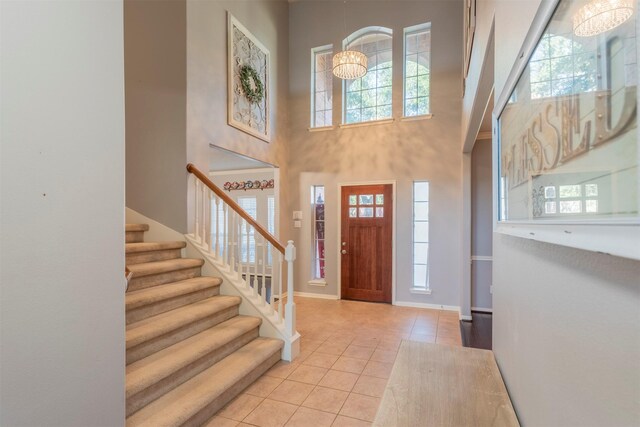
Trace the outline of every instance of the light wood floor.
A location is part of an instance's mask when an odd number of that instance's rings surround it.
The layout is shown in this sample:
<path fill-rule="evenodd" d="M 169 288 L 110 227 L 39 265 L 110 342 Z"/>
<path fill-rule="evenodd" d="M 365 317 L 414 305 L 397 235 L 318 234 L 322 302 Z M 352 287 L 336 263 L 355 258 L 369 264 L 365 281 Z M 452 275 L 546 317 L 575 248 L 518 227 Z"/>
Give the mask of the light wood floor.
<path fill-rule="evenodd" d="M 208 426 L 245 426 L 250 425 L 264 427 L 289 426 L 317 427 L 330 426 L 370 426 L 376 414 L 402 339 L 461 347 L 460 331 L 457 312 L 400 307 L 383 304 L 303 298 L 296 298 L 298 329 L 302 336 L 300 356 L 292 363 L 280 362 L 224 408 Z"/>

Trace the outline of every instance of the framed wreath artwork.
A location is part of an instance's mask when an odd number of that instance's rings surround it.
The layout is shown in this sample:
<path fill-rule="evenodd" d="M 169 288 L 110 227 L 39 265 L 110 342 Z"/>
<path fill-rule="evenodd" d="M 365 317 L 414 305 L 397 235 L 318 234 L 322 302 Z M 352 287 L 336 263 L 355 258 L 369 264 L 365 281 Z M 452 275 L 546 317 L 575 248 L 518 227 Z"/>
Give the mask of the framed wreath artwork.
<path fill-rule="evenodd" d="M 270 54 L 267 48 L 254 37 L 232 14 L 228 12 L 228 124 L 238 129 L 270 143 L 270 123 L 269 88 Z"/>

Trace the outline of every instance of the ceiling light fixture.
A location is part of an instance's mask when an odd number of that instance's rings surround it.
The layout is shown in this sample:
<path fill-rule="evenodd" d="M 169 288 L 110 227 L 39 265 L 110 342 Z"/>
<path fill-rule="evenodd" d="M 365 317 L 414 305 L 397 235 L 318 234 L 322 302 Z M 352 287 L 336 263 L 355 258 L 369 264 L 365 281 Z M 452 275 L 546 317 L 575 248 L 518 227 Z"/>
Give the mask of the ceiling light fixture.
<path fill-rule="evenodd" d="M 573 23 L 574 35 L 582 37 L 588 37 L 597 35 L 610 30 L 622 24 L 632 16 L 634 11 L 634 4 L 635 0 L 594 0 L 580 8 L 573 18 Z"/>
<path fill-rule="evenodd" d="M 347 37 L 346 50 L 341 51 L 334 55 L 333 60 L 333 74 L 340 79 L 349 80 L 360 78 L 366 75 L 368 62 L 367 57 L 364 53 L 353 50 L 348 50 L 349 43 L 348 36 Z M 343 5 L 344 11 L 344 21 L 345 33 L 347 32 L 346 19 L 346 0 L 345 0 Z"/>

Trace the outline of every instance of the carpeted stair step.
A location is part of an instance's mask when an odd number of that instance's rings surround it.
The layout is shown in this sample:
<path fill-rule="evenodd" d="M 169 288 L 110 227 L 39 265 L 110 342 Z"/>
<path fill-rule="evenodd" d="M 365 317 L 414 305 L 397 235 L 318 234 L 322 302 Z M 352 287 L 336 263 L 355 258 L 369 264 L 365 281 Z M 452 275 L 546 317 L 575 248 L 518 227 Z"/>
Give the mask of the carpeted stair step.
<path fill-rule="evenodd" d="M 242 298 L 235 296 L 217 296 L 194 303 L 127 325 L 126 332 L 126 363 L 129 364 L 148 356 L 153 353 L 161 350 L 189 337 L 238 315 L 239 306 Z"/>
<path fill-rule="evenodd" d="M 128 290 L 132 291 L 150 287 L 167 283 L 175 282 L 195 277 L 199 277 L 201 273 L 201 267 L 205 261 L 201 259 L 188 259 L 180 258 L 176 259 L 136 264 L 128 266 L 129 270 L 133 273 L 132 279 L 130 280 Z"/>
<path fill-rule="evenodd" d="M 200 426 L 210 418 L 221 408 L 280 359 L 281 349 L 283 345 L 282 341 L 268 338 L 257 338 L 209 368 L 174 389 L 127 418 L 126 423 L 128 427 L 146 426 L 153 427 L 186 426 Z"/>
<path fill-rule="evenodd" d="M 126 324 L 133 323 L 158 314 L 195 302 L 218 295 L 222 279 L 213 277 L 198 277 L 180 281 L 127 292 L 125 296 L 126 318 Z"/>
<path fill-rule="evenodd" d="M 140 242 L 144 242 L 144 232 L 149 230 L 149 226 L 146 224 L 125 224 L 125 243 Z"/>
<path fill-rule="evenodd" d="M 166 242 L 147 242 L 127 243 L 125 244 L 126 264 L 130 265 L 158 261 L 180 258 L 181 256 L 181 249 L 186 247 L 186 242 L 180 241 L 168 241 Z"/>
<path fill-rule="evenodd" d="M 133 413 L 154 400 L 208 368 L 258 337 L 258 330 L 262 320 L 256 317 L 236 316 L 174 345 L 129 365 L 126 370 L 126 394 L 127 416 Z"/>

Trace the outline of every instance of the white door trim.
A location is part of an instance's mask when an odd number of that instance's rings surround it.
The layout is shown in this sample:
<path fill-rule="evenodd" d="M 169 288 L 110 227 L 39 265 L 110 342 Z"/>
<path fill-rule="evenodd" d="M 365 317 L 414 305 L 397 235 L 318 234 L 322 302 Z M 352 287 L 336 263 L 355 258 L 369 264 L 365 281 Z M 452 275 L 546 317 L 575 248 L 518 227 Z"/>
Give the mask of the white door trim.
<path fill-rule="evenodd" d="M 393 213 L 392 224 L 392 299 L 391 304 L 396 306 L 396 234 L 397 212 L 396 180 L 375 180 L 373 181 L 341 182 L 337 184 L 338 188 L 337 219 L 337 242 L 338 246 L 337 255 L 337 298 L 341 300 L 341 236 L 342 226 L 341 222 L 342 194 L 342 187 L 349 186 L 382 185 L 392 185 L 392 209 Z"/>

